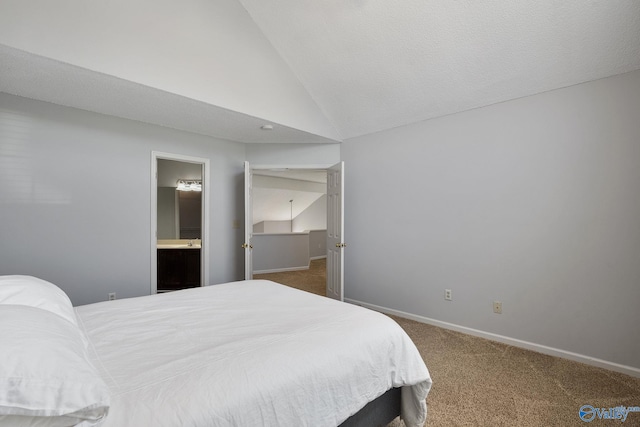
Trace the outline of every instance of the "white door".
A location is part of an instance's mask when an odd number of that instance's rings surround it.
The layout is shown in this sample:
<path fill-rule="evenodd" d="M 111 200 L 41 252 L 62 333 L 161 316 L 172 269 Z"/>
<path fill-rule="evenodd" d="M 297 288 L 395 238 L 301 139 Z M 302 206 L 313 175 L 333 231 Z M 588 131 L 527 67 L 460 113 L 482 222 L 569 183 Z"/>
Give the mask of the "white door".
<path fill-rule="evenodd" d="M 341 162 L 327 169 L 327 279 L 326 292 L 327 296 L 342 301 L 344 297 L 343 293 L 344 287 L 344 276 L 343 272 L 344 250 L 345 246 L 343 233 L 344 223 L 344 162 Z"/>
<path fill-rule="evenodd" d="M 253 233 L 252 206 L 252 174 L 249 162 L 244 161 L 244 182 L 245 186 L 244 190 L 245 206 L 245 233 L 243 246 L 245 253 L 245 280 L 249 280 L 253 278 L 252 253 L 253 246 L 251 241 Z"/>

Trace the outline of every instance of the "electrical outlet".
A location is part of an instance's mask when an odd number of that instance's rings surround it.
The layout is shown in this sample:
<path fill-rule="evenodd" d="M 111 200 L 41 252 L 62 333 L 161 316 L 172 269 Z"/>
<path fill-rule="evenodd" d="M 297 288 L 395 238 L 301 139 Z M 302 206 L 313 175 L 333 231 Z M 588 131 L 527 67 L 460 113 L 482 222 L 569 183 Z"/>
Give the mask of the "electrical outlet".
<path fill-rule="evenodd" d="M 444 299 L 448 301 L 452 301 L 452 290 L 448 289 L 445 289 L 444 295 Z"/>
<path fill-rule="evenodd" d="M 493 304 L 493 312 L 497 314 L 502 314 L 502 302 L 498 301 L 494 301 Z"/>
<path fill-rule="evenodd" d="M 116 299 L 116 293 L 114 292 L 112 292 L 108 294 L 108 300 L 111 301 Z"/>

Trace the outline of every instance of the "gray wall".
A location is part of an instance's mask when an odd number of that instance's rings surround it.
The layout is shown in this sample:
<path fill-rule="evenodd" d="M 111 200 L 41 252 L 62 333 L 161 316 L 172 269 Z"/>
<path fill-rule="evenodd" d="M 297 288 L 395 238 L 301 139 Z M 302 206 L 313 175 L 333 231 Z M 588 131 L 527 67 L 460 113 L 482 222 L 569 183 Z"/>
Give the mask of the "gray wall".
<path fill-rule="evenodd" d="M 319 230 L 327 228 L 327 197 L 325 193 L 317 200 L 301 213 L 293 219 L 293 230 L 297 232 L 308 230 Z"/>
<path fill-rule="evenodd" d="M 309 233 L 266 233 L 264 234 L 254 234 L 252 242 L 254 247 L 253 252 L 253 271 L 255 274 L 281 271 L 291 271 L 305 269 L 309 267 Z"/>
<path fill-rule="evenodd" d="M 342 144 L 342 157 L 346 164 L 346 212 L 345 293 L 347 298 L 638 368 L 640 364 L 640 342 L 637 329 L 640 324 L 640 99 L 640 71 L 348 140 Z M 502 300 L 504 315 L 492 314 L 492 300 Z M 443 300 L 444 288 L 453 289 L 453 302 Z"/>
<path fill-rule="evenodd" d="M 251 144 L 245 144 L 246 148 L 246 160 L 250 162 L 252 166 L 281 166 L 283 165 L 301 167 L 302 166 L 329 166 L 340 162 L 341 150 L 341 144 L 259 144 L 253 143 Z"/>
<path fill-rule="evenodd" d="M 288 221 L 263 221 L 257 224 L 254 224 L 253 229 L 254 233 L 287 233 L 291 232 L 291 221 L 287 220 Z"/>
<path fill-rule="evenodd" d="M 150 171 L 152 150 L 208 158 L 211 164 L 211 225 L 210 282 L 219 283 L 243 278 L 242 229 L 233 229 L 234 220 L 242 222 L 243 212 L 242 191 L 244 148 L 241 144 L 63 107 L 0 93 L 0 249 L 0 274 L 31 274 L 58 284 L 76 305 L 106 300 L 108 292 L 116 292 L 119 298 L 150 294 Z"/>
<path fill-rule="evenodd" d="M 179 227 L 177 226 L 176 203 L 177 195 L 176 195 L 176 187 L 157 187 L 157 239 L 179 239 Z"/>
<path fill-rule="evenodd" d="M 312 259 L 326 258 L 327 254 L 327 230 L 311 230 L 309 233 L 309 257 Z"/>

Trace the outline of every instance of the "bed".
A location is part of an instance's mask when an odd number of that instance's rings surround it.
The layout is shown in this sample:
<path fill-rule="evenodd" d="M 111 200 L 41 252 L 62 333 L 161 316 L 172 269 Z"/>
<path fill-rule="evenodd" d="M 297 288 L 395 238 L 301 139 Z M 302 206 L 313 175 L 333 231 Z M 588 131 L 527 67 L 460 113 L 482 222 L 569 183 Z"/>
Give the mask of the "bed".
<path fill-rule="evenodd" d="M 11 345 L 0 347 L 0 421 L 17 425 L 69 425 L 115 427 L 140 426 L 383 426 L 399 414 L 408 427 L 424 425 L 427 409 L 425 400 L 432 384 L 429 373 L 413 342 L 392 319 L 373 311 L 262 280 L 243 281 L 142 297 L 103 302 L 72 308 L 67 296 L 57 286 L 29 276 L 1 276 L 0 281 L 0 336 L 7 337 Z"/>

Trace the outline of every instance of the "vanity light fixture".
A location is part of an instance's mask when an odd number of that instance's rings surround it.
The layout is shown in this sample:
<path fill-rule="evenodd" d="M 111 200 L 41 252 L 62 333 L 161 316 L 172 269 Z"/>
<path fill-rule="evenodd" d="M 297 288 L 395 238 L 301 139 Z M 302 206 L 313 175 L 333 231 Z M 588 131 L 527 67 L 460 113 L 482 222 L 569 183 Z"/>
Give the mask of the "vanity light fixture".
<path fill-rule="evenodd" d="M 202 184 L 201 180 L 187 180 L 181 179 L 177 181 L 177 190 L 180 191 L 202 191 Z"/>
<path fill-rule="evenodd" d="M 273 130 L 273 125 L 269 124 L 266 124 L 261 126 L 261 129 L 267 131 Z"/>

